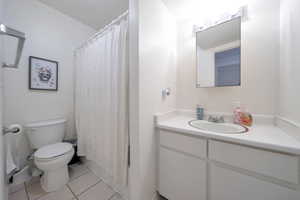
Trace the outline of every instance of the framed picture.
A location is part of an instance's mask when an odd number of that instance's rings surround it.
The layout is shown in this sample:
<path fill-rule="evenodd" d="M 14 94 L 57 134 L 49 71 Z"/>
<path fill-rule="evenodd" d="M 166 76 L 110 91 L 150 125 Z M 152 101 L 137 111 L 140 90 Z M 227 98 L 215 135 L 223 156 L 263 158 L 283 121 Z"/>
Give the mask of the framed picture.
<path fill-rule="evenodd" d="M 58 89 L 58 62 L 42 58 L 41 58 L 30 56 L 29 59 L 29 89 L 34 90 L 44 90 L 57 91 Z"/>

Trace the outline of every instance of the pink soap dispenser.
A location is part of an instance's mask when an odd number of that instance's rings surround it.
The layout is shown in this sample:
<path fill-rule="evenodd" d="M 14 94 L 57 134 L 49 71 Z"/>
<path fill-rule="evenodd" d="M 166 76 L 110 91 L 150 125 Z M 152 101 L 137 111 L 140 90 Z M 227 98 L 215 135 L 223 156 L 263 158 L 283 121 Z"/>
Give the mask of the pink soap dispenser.
<path fill-rule="evenodd" d="M 233 119 L 234 123 L 250 127 L 251 125 L 252 127 L 253 120 L 252 115 L 247 111 L 241 106 L 240 102 L 234 102 L 234 108 L 233 115 L 234 113 Z"/>
<path fill-rule="evenodd" d="M 234 109 L 233 112 L 233 122 L 237 124 L 240 124 L 241 123 L 241 119 L 242 113 L 241 103 L 237 101 L 238 102 L 233 102 Z"/>

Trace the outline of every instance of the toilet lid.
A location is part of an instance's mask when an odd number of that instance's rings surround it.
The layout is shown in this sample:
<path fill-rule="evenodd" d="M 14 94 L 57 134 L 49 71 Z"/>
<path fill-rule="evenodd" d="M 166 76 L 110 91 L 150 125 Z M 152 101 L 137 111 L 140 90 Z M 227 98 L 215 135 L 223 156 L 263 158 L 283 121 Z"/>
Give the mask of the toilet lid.
<path fill-rule="evenodd" d="M 65 154 L 72 150 L 73 147 L 72 144 L 68 143 L 55 143 L 57 144 L 53 144 L 45 146 L 37 150 L 34 155 L 37 158 L 43 159 L 47 159 L 60 156 Z"/>

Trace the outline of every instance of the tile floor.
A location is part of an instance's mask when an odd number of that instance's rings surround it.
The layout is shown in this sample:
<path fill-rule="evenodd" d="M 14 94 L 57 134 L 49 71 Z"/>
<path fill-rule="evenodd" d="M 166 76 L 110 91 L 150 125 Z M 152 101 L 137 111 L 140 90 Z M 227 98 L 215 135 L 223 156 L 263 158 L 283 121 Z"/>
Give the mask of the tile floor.
<path fill-rule="evenodd" d="M 95 175 L 84 165 L 77 164 L 70 167 L 70 181 L 65 187 L 60 190 L 55 192 L 47 193 L 41 188 L 40 183 L 38 179 L 34 179 L 27 183 L 16 186 L 10 188 L 9 200 L 122 200 L 121 196 L 117 193 L 112 190 L 112 188 L 105 184 L 100 178 Z"/>

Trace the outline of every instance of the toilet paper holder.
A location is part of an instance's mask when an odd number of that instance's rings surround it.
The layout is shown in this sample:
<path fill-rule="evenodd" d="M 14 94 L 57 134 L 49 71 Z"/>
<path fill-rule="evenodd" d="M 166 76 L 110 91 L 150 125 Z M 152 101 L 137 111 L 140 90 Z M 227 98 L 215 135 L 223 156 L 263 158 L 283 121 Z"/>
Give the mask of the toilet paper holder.
<path fill-rule="evenodd" d="M 2 131 L 3 135 L 5 135 L 9 133 L 14 133 L 15 134 L 19 132 L 20 130 L 20 128 L 16 127 L 11 128 L 3 127 Z"/>

